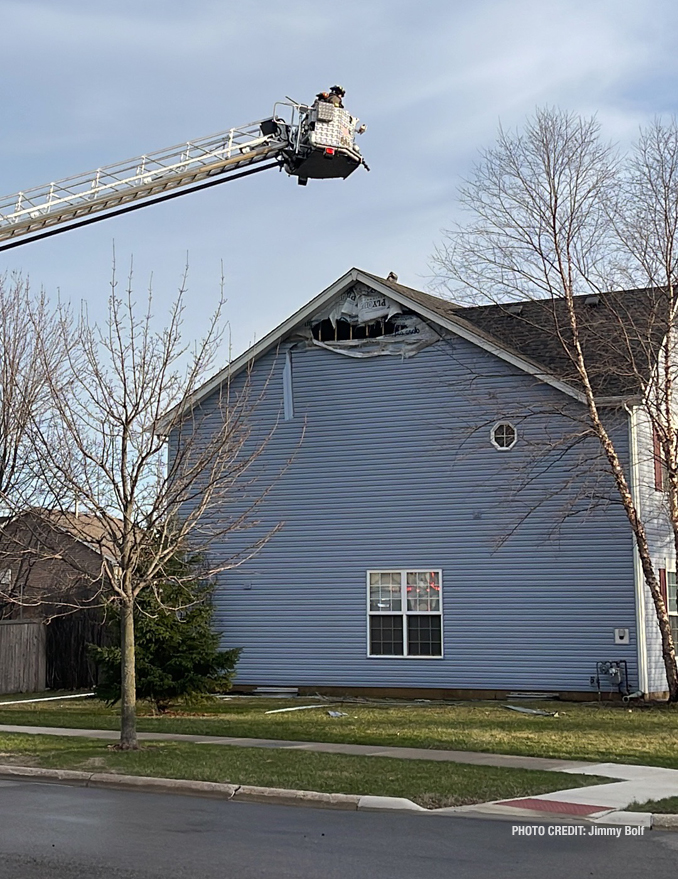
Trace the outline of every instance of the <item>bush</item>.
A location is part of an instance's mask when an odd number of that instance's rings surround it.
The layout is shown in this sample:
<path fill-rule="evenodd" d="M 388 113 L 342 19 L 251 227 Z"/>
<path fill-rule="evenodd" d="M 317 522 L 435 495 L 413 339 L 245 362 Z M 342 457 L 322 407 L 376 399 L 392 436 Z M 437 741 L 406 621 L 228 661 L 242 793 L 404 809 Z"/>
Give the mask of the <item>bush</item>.
<path fill-rule="evenodd" d="M 230 689 L 240 649 L 219 650 L 220 635 L 212 630 L 213 605 L 212 590 L 196 580 L 186 584 L 163 583 L 158 590 L 159 600 L 150 588 L 139 593 L 135 610 L 136 675 L 137 698 L 151 700 L 159 711 L 166 711 L 172 701 L 225 692 Z M 90 652 L 101 673 L 100 682 L 95 688 L 96 696 L 109 704 L 115 704 L 121 698 L 121 647 L 97 647 L 91 644 Z M 119 612 L 113 611 L 110 622 L 119 637 Z M 176 612 L 169 608 L 184 607 Z"/>

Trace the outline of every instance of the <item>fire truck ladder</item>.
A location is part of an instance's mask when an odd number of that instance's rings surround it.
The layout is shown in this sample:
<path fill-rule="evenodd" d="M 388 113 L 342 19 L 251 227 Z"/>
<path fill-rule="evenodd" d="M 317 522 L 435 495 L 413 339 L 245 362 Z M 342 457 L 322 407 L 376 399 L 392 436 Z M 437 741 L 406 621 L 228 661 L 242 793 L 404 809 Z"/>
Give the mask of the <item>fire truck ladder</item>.
<path fill-rule="evenodd" d="M 346 177 L 364 162 L 354 142 L 356 121 L 344 109 L 303 105 L 289 100 L 275 105 L 272 117 L 136 158 L 0 198 L 0 250 L 5 250 L 192 192 L 275 167 L 284 169 L 304 184 L 307 178 Z"/>
<path fill-rule="evenodd" d="M 263 135 L 260 121 L 200 139 L 14 194 L 0 199 L 0 251 L 42 238 L 213 185 L 282 165 L 281 153 L 291 145 L 283 127 L 278 134 Z"/>

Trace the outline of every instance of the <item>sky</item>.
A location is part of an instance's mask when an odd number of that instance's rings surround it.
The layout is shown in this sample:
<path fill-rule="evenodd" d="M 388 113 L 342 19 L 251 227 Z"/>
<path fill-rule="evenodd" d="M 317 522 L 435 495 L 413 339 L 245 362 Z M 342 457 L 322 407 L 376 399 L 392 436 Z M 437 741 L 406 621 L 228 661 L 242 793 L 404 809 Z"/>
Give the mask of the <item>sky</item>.
<path fill-rule="evenodd" d="M 347 181 L 312 181 L 304 188 L 283 173 L 270 171 L 0 254 L 0 273 L 20 271 L 35 288 L 76 304 L 84 301 L 95 318 L 104 316 L 113 259 L 123 277 L 133 263 L 133 283 L 141 298 L 152 282 L 158 322 L 174 298 L 187 262 L 189 267 L 185 331 L 188 339 L 200 335 L 217 300 L 223 268 L 232 357 L 242 352 L 353 266 L 384 276 L 394 270 L 403 284 L 429 290 L 432 254 L 445 229 L 460 217 L 456 194 L 482 148 L 491 145 L 499 125 L 517 127 L 536 107 L 547 105 L 598 117 L 606 137 L 626 149 L 646 122 L 678 110 L 678 55 L 675 51 L 678 5 L 668 0 L 540 0 L 345 0 L 327 5 L 313 0 L 258 0 L 252 3 L 194 0 L 189 4 L 171 0 L 0 0 L 0 28 L 4 35 L 0 141 L 0 192 L 8 194 L 264 118 L 286 94 L 304 103 L 337 82 L 346 88 L 345 106 L 369 126 L 359 145 L 372 171 L 357 170 Z"/>

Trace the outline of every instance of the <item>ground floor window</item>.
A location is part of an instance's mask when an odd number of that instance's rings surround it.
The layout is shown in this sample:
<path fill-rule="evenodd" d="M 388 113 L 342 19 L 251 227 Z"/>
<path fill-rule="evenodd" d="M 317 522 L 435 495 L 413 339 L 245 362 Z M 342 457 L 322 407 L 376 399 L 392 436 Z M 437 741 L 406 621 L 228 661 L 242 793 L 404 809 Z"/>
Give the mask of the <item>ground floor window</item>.
<path fill-rule="evenodd" d="M 442 657 L 442 611 L 441 570 L 392 570 L 368 571 L 367 576 L 368 602 L 368 656 L 427 657 Z"/>
<path fill-rule="evenodd" d="M 678 610 L 677 583 L 676 572 L 668 570 L 667 573 L 667 607 L 674 643 L 678 645 Z"/>

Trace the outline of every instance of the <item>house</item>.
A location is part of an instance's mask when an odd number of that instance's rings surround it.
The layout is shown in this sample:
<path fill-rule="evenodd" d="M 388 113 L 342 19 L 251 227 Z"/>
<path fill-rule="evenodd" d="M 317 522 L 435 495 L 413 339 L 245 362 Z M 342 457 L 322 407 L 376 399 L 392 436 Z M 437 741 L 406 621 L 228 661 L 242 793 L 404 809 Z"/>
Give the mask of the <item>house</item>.
<path fill-rule="evenodd" d="M 216 592 L 217 622 L 226 646 L 243 647 L 235 687 L 292 686 L 310 692 L 436 696 L 497 695 L 513 691 L 554 692 L 580 697 L 637 692 L 656 695 L 667 690 L 653 605 L 642 579 L 632 534 L 596 440 L 590 434 L 580 379 L 553 332 L 559 306 L 549 302 L 465 307 L 353 268 L 203 386 L 190 403 L 194 410 L 217 411 L 223 389 L 255 399 L 253 434 L 269 438 L 248 475 L 262 494 L 251 529 L 216 542 L 211 551 L 223 559 L 239 555 L 247 560 L 219 576 Z M 613 300 L 656 342 L 662 338 L 647 316 L 653 291 L 637 290 L 578 299 L 585 348 L 596 357 L 592 376 L 600 409 L 642 506 L 656 566 L 662 571 L 676 624 L 675 558 L 656 473 L 652 438 L 620 340 L 627 329 L 608 306 Z M 255 556 L 247 559 L 246 546 L 283 523 Z M 653 357 L 639 344 L 636 369 L 651 371 Z M 232 513 L 225 505 L 211 512 L 216 531 Z"/>
<path fill-rule="evenodd" d="M 107 553 L 107 533 L 99 517 L 86 513 L 73 513 L 43 509 L 34 509 L 0 519 L 0 624 L 25 624 L 27 638 L 31 645 L 29 651 L 44 651 L 44 658 L 29 664 L 41 669 L 42 686 L 33 685 L 28 689 L 74 689 L 92 686 L 96 682 L 97 672 L 87 653 L 88 643 L 103 644 L 105 639 L 104 616 L 100 594 L 105 578 L 103 560 Z M 43 637 L 36 637 L 35 624 L 45 624 Z M 0 642 L 10 637 L 10 629 L 0 630 Z M 23 679 L 20 671 L 15 669 L 8 680 Z M 11 631 L 14 638 L 18 638 L 18 628 Z M 0 670 L 0 692 L 3 686 L 3 676 Z"/>

